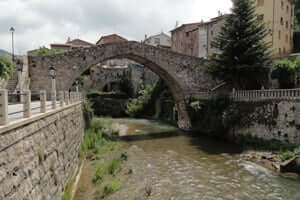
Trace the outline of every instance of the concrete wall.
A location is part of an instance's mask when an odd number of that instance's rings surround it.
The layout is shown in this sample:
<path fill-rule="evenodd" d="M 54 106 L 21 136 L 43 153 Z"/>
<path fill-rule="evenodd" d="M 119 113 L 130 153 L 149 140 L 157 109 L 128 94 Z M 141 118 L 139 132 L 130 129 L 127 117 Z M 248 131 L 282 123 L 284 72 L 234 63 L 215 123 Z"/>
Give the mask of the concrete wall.
<path fill-rule="evenodd" d="M 300 103 L 293 101 L 282 100 L 280 101 L 251 102 L 240 103 L 236 103 L 233 108 L 240 113 L 241 120 L 239 126 L 235 127 L 231 132 L 236 136 L 243 135 L 249 135 L 266 140 L 277 140 L 283 143 L 288 144 L 300 144 L 300 131 L 299 127 L 300 123 Z"/>
<path fill-rule="evenodd" d="M 7 84 L 7 80 L 0 79 L 0 88 L 4 89 L 5 87 L 6 89 Z"/>
<path fill-rule="evenodd" d="M 7 127 L 0 127 L 0 200 L 60 200 L 69 176 L 73 174 L 78 165 L 78 155 L 83 136 L 84 128 L 82 109 L 81 104 L 78 104 L 67 107 L 42 115 L 37 120 L 28 119 L 17 124 L 12 124 Z"/>

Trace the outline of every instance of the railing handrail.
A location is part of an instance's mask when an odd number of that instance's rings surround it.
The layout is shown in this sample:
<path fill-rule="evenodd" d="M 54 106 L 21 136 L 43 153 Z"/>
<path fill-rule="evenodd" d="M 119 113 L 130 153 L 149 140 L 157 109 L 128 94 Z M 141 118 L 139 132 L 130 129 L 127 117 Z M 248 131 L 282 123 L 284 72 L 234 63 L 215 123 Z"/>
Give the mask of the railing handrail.
<path fill-rule="evenodd" d="M 82 100 L 82 94 L 79 92 L 60 91 L 59 93 L 59 97 L 57 100 L 56 95 L 56 91 L 52 91 L 48 92 L 44 90 L 43 90 L 38 93 L 34 93 L 34 95 L 40 95 L 40 106 L 35 105 L 32 109 L 31 105 L 32 106 L 31 96 L 33 95 L 30 90 L 24 90 L 21 92 L 17 94 L 9 94 L 9 91 L 5 89 L 0 89 L 0 126 L 1 126 L 9 124 L 8 116 L 11 116 L 16 114 L 23 113 L 23 118 L 28 118 L 32 117 L 32 111 L 36 111 L 34 110 L 40 109 L 40 113 L 46 113 L 47 110 L 53 110 L 64 107 L 66 105 L 70 105 L 74 103 L 81 102 Z M 23 106 L 23 109 L 18 109 L 14 111 L 9 113 L 8 110 L 8 105 L 12 105 L 8 103 L 8 96 L 10 96 L 11 95 L 20 95 L 24 96 L 23 103 L 22 101 Z M 51 94 L 51 99 L 50 104 L 47 100 L 47 94 Z"/>

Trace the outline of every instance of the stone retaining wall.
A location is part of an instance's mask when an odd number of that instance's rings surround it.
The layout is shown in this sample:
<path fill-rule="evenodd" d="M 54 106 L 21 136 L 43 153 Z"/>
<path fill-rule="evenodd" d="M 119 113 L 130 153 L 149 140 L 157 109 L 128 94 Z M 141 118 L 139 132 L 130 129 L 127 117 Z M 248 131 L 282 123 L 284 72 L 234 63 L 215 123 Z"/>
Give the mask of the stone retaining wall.
<path fill-rule="evenodd" d="M 236 117 L 239 121 L 239 125 L 231 129 L 231 133 L 237 136 L 243 135 L 244 136 L 250 135 L 254 137 L 269 141 L 272 140 L 277 140 L 283 143 L 288 144 L 300 144 L 300 103 L 296 101 L 282 100 L 276 101 L 247 102 L 234 103 L 236 104 L 230 109 L 236 113 L 240 113 Z"/>
<path fill-rule="evenodd" d="M 84 126 L 82 108 L 80 103 L 69 107 L 63 108 L 53 114 L 42 117 L 38 120 L 18 127 L 0 134 L 0 200 L 60 200 L 68 179 L 74 172 L 78 165 L 79 158 L 78 156 L 84 132 Z"/>

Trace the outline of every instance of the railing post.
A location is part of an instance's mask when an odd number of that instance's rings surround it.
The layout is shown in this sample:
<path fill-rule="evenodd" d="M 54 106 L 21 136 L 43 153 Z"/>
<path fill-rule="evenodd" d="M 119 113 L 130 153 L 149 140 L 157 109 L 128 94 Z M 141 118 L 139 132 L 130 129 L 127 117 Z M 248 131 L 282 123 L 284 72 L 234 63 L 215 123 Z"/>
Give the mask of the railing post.
<path fill-rule="evenodd" d="M 46 92 L 47 91 L 44 90 L 40 91 L 40 111 L 41 113 L 45 113 L 46 111 Z"/>
<path fill-rule="evenodd" d="M 32 116 L 31 109 L 31 91 L 29 90 L 25 90 L 24 93 L 24 102 L 23 106 L 24 110 L 24 118 L 30 118 Z"/>
<path fill-rule="evenodd" d="M 56 96 L 57 98 L 56 94 L 56 90 L 53 90 L 52 93 L 51 97 L 52 99 L 52 109 L 56 109 Z"/>
<path fill-rule="evenodd" d="M 59 94 L 60 106 L 63 107 L 64 105 L 64 92 L 62 91 L 60 91 Z"/>
<path fill-rule="evenodd" d="M 4 89 L 1 89 L 0 92 L 0 125 L 7 125 L 8 123 L 8 91 Z"/>
<path fill-rule="evenodd" d="M 65 104 L 68 105 L 69 105 L 69 92 L 67 91 L 65 91 Z"/>
<path fill-rule="evenodd" d="M 74 92 L 70 92 L 70 100 L 71 104 L 74 103 Z"/>

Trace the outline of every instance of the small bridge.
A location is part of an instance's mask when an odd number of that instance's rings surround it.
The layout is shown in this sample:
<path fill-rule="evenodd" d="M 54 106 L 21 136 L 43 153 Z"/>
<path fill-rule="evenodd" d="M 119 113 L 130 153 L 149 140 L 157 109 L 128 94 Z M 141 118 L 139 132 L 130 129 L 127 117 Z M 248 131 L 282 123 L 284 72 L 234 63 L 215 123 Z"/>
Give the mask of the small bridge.
<path fill-rule="evenodd" d="M 51 83 L 50 79 L 44 78 L 48 76 L 48 70 L 50 66 L 55 66 L 57 73 L 57 90 L 68 90 L 77 78 L 89 68 L 107 60 L 118 58 L 127 58 L 143 65 L 147 67 L 165 81 L 172 93 L 175 101 L 178 112 L 178 125 L 181 129 L 188 130 L 191 128 L 191 124 L 186 107 L 186 101 L 189 97 L 193 96 L 195 92 L 209 89 L 216 85 L 202 67 L 204 64 L 205 60 L 200 58 L 188 56 L 167 50 L 151 46 L 136 42 L 124 42 L 120 43 L 115 43 L 92 47 L 90 48 L 80 49 L 53 56 L 43 57 L 29 57 L 29 74 L 31 81 L 31 90 L 51 89 Z"/>

